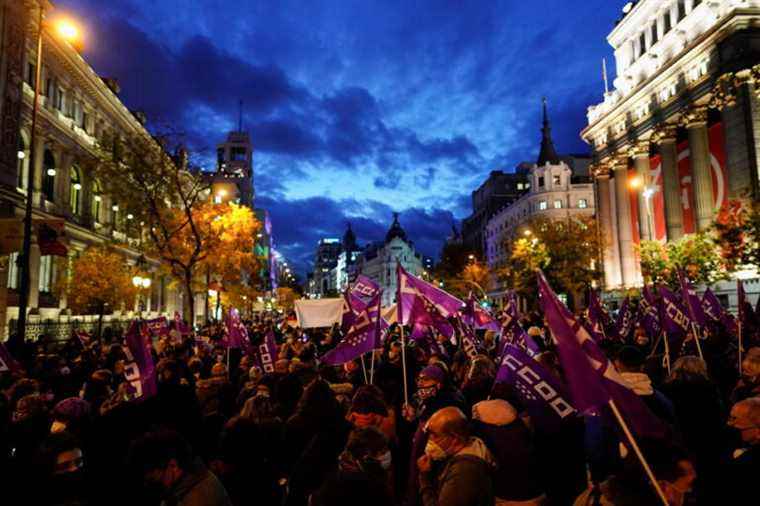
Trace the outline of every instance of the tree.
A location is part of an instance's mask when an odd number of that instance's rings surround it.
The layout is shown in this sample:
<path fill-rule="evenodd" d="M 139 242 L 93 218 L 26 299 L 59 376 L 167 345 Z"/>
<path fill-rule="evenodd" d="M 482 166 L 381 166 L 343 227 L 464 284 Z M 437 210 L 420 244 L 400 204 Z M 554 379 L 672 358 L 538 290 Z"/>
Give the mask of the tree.
<path fill-rule="evenodd" d="M 300 296 L 292 288 L 286 287 L 280 287 L 276 289 L 277 297 L 277 305 L 287 313 L 294 309 L 294 303 Z"/>
<path fill-rule="evenodd" d="M 601 271 L 598 261 L 600 249 L 595 219 L 586 217 L 572 218 L 561 219 L 536 218 L 529 222 L 523 237 L 506 242 L 505 247 L 511 254 L 505 265 L 496 272 L 498 276 L 523 296 L 531 300 L 535 298 L 535 270 L 541 268 L 549 281 L 557 291 L 567 293 L 570 304 L 595 281 L 600 279 Z"/>
<path fill-rule="evenodd" d="M 127 227 L 127 233 L 134 233 L 147 242 L 144 246 L 147 252 L 159 258 L 169 271 L 182 285 L 191 322 L 195 321 L 193 281 L 197 273 L 198 266 L 210 252 L 204 248 L 204 234 L 197 221 L 199 216 L 198 208 L 206 202 L 209 188 L 202 178 L 186 170 L 187 155 L 178 142 L 174 144 L 176 157 L 172 158 L 168 153 L 173 136 L 168 135 L 161 137 L 161 142 L 142 132 L 125 138 L 106 134 L 99 144 L 98 162 L 95 169 L 95 175 L 103 190 L 114 199 L 115 211 L 132 218 Z"/>
<path fill-rule="evenodd" d="M 58 292 L 66 295 L 68 307 L 76 314 L 98 314 L 101 322 L 103 315 L 125 307 L 133 307 L 137 293 L 137 289 L 132 282 L 133 275 L 138 274 L 136 270 L 126 264 L 125 258 L 112 247 L 105 245 L 89 246 L 80 256 L 71 259 L 67 275 L 60 278 L 57 288 Z"/>
<path fill-rule="evenodd" d="M 760 267 L 760 202 L 745 202 L 741 200 L 732 200 L 721 209 L 714 223 L 715 240 L 726 269 L 733 272 L 745 266 Z"/>
<path fill-rule="evenodd" d="M 477 262 L 472 251 L 459 242 L 451 241 L 445 244 L 442 250 L 439 263 L 435 267 L 432 278 L 439 283 L 443 283 L 444 289 L 454 295 L 463 298 L 474 288 L 470 282 L 477 283 L 486 289 L 488 275 L 484 276 L 483 271 L 487 272 L 487 267 Z M 480 284 L 485 280 L 485 284 Z"/>
<path fill-rule="evenodd" d="M 677 240 L 663 244 L 656 241 L 642 241 L 639 250 L 641 259 L 642 273 L 646 282 L 657 282 L 664 283 L 674 288 L 679 287 L 678 271 L 683 271 L 692 283 L 710 285 L 729 278 L 729 271 L 712 234 L 708 231 L 693 234 L 689 234 Z"/>

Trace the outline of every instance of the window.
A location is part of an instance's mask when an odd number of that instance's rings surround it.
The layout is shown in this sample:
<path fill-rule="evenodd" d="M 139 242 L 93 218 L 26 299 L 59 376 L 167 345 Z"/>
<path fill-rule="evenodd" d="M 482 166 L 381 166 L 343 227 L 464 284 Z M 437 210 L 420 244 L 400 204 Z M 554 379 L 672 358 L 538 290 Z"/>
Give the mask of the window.
<path fill-rule="evenodd" d="M 60 88 L 56 88 L 55 101 L 54 99 L 55 108 L 59 110 L 59 111 L 63 111 L 64 101 L 64 91 L 63 89 L 59 87 Z"/>
<path fill-rule="evenodd" d="M 54 80 L 51 76 L 46 79 L 45 92 L 45 96 L 48 97 L 52 97 L 54 93 Z"/>
<path fill-rule="evenodd" d="M 224 158 L 225 151 L 224 153 L 224 148 L 218 148 L 217 151 L 217 162 L 219 168 L 225 161 Z"/>
<path fill-rule="evenodd" d="M 546 210 L 547 208 L 547 202 L 543 200 L 539 202 L 538 209 L 541 210 Z"/>
<path fill-rule="evenodd" d="M 53 257 L 49 255 L 40 256 L 39 284 L 38 282 L 39 293 L 51 293 L 52 288 L 54 281 L 55 269 Z"/>
<path fill-rule="evenodd" d="M 43 174 L 42 191 L 44 196 L 48 201 L 53 202 L 55 201 L 55 186 L 56 168 L 55 159 L 52 153 L 49 149 L 44 150 L 43 167 Z"/>
<path fill-rule="evenodd" d="M 75 215 L 79 215 L 81 210 L 81 199 L 82 187 L 79 168 L 75 165 L 72 165 L 70 173 L 70 189 L 69 193 L 70 199 L 70 210 Z"/>
<path fill-rule="evenodd" d="M 556 209 L 560 209 L 564 206 L 561 204 L 563 204 L 562 200 L 555 200 L 554 203 L 554 208 Z"/>
<path fill-rule="evenodd" d="M 645 34 L 646 33 L 642 32 L 639 37 L 639 54 L 638 52 L 639 57 L 644 55 L 646 51 L 646 39 Z"/>
<path fill-rule="evenodd" d="M 663 22 L 664 27 L 663 32 L 664 34 L 668 33 L 671 29 L 672 28 L 671 11 L 668 9 L 664 14 L 664 24 Z"/>
<path fill-rule="evenodd" d="M 245 147 L 232 147 L 231 152 L 231 161 L 246 161 L 247 157 L 247 151 Z"/>
<path fill-rule="evenodd" d="M 14 252 L 9 255 L 8 265 L 8 269 L 7 288 L 12 289 L 18 289 L 20 282 L 20 271 L 19 267 L 17 263 L 19 254 L 18 252 Z"/>
<path fill-rule="evenodd" d="M 115 230 L 121 230 L 123 227 L 123 220 L 122 213 L 120 210 L 119 204 L 116 202 L 114 202 L 111 209 L 112 211 L 112 218 L 111 222 Z"/>
<path fill-rule="evenodd" d="M 658 30 L 657 21 L 656 21 L 652 24 L 651 29 L 651 45 L 657 44 L 658 40 Z"/>
<path fill-rule="evenodd" d="M 36 67 L 33 63 L 29 62 L 27 68 L 27 80 L 26 78 L 27 83 L 30 87 L 34 88 L 36 79 Z"/>
<path fill-rule="evenodd" d="M 19 139 L 17 155 L 17 187 L 22 189 L 26 188 L 26 183 L 27 175 L 26 170 L 28 166 L 28 155 L 26 151 L 26 146 L 23 137 L 19 135 Z"/>
<path fill-rule="evenodd" d="M 83 110 L 82 109 L 81 114 L 80 128 L 82 128 L 86 133 L 90 133 L 88 125 L 89 125 L 89 117 L 87 112 Z"/>
<path fill-rule="evenodd" d="M 556 186 L 560 186 L 561 184 L 561 176 L 559 175 L 554 175 L 553 178 L 553 185 Z"/>
<path fill-rule="evenodd" d="M 584 209 L 588 207 L 588 204 L 586 199 L 579 199 L 578 202 L 578 208 Z"/>
<path fill-rule="evenodd" d="M 96 181 L 93 186 L 93 196 L 91 208 L 91 212 L 92 218 L 94 223 L 101 223 L 102 217 L 102 205 L 103 207 L 101 191 L 99 183 Z"/>
<path fill-rule="evenodd" d="M 678 0 L 677 7 L 677 18 L 678 22 L 682 21 L 685 18 L 686 12 L 685 0 Z"/>
<path fill-rule="evenodd" d="M 544 178 L 543 176 L 539 176 L 538 179 L 538 187 L 541 188 L 544 186 Z"/>

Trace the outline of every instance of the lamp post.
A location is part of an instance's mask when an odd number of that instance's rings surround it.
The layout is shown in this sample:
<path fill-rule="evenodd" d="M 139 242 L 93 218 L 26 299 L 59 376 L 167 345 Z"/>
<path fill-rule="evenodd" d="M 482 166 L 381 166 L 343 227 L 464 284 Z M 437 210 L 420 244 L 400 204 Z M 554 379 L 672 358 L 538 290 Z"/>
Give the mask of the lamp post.
<path fill-rule="evenodd" d="M 33 202 L 36 156 L 37 121 L 39 110 L 39 100 L 41 80 L 42 58 L 42 45 L 45 9 L 40 4 L 38 18 L 36 48 L 36 62 L 31 124 L 29 166 L 28 165 L 25 210 L 23 225 L 23 236 L 22 251 L 20 256 L 21 266 L 21 274 L 19 300 L 19 309 L 17 329 L 18 337 L 23 341 L 25 336 L 30 287 L 30 266 Z M 64 40 L 73 41 L 78 37 L 78 29 L 69 21 L 60 21 L 57 26 L 57 32 Z"/>
<path fill-rule="evenodd" d="M 138 290 L 138 318 L 142 321 L 143 301 L 142 299 L 143 291 L 149 289 L 152 283 L 151 278 L 141 276 L 139 272 L 132 278 L 132 283 Z M 145 258 L 142 254 L 136 261 L 136 265 L 138 269 L 142 269 L 146 262 Z"/>

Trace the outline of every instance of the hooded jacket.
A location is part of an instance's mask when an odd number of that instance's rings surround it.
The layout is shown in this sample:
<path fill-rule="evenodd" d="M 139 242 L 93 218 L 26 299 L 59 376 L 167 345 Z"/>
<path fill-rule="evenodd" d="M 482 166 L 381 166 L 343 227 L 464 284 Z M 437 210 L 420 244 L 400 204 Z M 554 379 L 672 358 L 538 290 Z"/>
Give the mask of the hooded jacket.
<path fill-rule="evenodd" d="M 438 475 L 435 484 L 428 473 L 420 473 L 420 489 L 423 506 L 490 506 L 494 505 L 493 476 L 495 468 L 495 460 L 483 441 L 477 437 L 473 437 L 467 446 L 448 459 Z"/>
<path fill-rule="evenodd" d="M 491 450 L 498 464 L 494 482 L 495 496 L 505 501 L 528 501 L 540 498 L 544 493 L 539 479 L 541 472 L 536 451 L 533 445 L 531 433 L 512 406 L 504 400 L 495 399 L 481 402 L 473 406 L 473 420 L 472 424 L 475 435 L 483 439 Z"/>

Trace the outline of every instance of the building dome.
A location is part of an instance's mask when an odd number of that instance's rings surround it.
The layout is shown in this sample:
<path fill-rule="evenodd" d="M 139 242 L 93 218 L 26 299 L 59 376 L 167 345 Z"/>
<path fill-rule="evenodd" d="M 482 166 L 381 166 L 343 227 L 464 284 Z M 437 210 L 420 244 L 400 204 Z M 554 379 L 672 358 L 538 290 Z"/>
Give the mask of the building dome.
<path fill-rule="evenodd" d="M 391 226 L 386 235 L 386 244 L 395 238 L 399 238 L 406 242 L 408 241 L 407 236 L 404 230 L 401 226 L 398 220 L 399 213 L 393 213 L 394 220 Z"/>
<path fill-rule="evenodd" d="M 351 252 L 358 251 L 359 249 L 356 236 L 352 229 L 350 222 L 347 224 L 347 228 L 344 234 L 342 241 L 343 250 L 347 252 Z"/>

